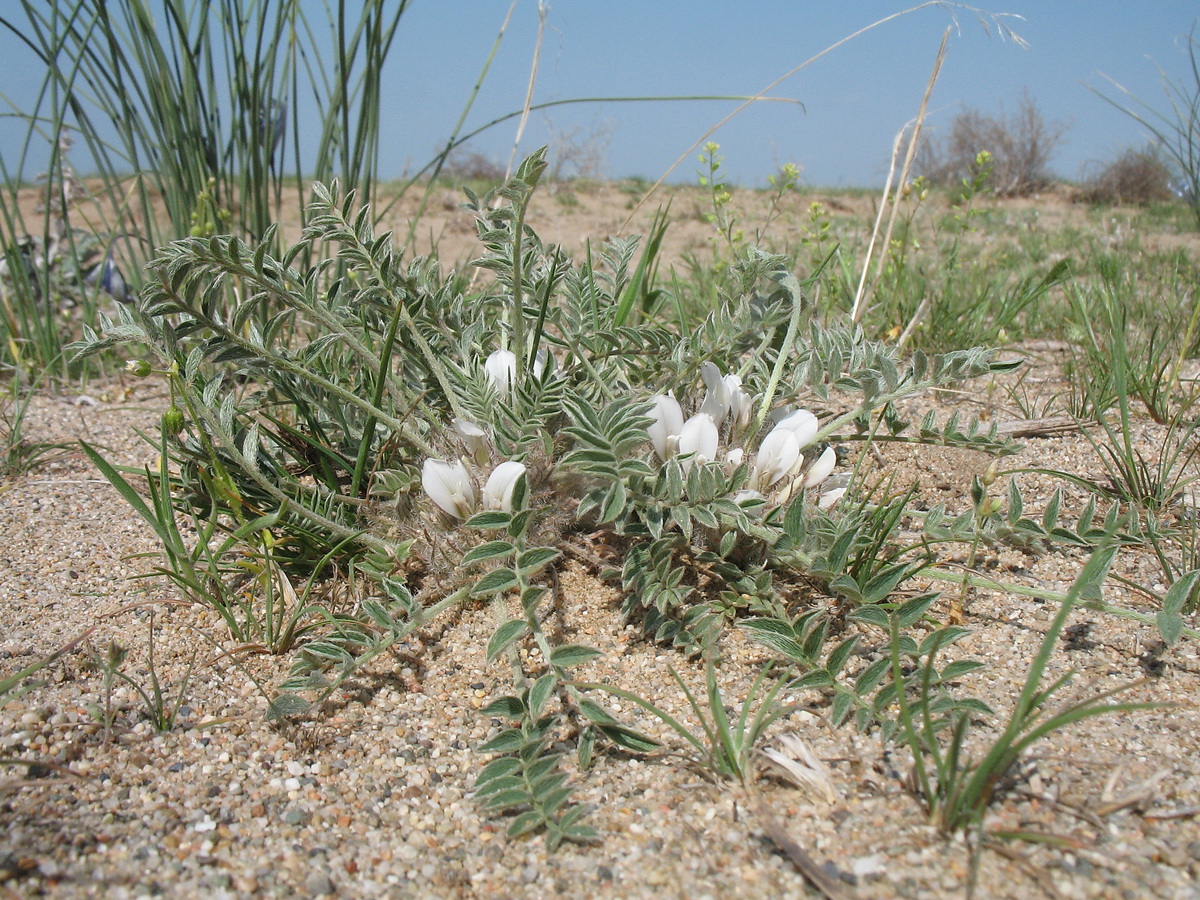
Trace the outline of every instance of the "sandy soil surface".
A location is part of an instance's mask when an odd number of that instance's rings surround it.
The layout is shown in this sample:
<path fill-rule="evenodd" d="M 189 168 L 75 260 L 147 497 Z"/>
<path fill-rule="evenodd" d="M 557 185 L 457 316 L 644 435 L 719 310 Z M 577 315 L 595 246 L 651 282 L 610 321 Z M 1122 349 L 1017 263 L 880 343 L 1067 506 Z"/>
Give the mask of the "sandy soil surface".
<path fill-rule="evenodd" d="M 547 854 L 543 838 L 507 840 L 503 820 L 487 817 L 471 796 L 481 757 L 473 749 L 500 727 L 477 710 L 507 687 L 503 666 L 486 664 L 483 649 L 494 623 L 487 609 L 467 607 L 359 677 L 324 718 L 300 726 L 274 729 L 263 721 L 269 686 L 281 679 L 286 661 L 236 649 L 212 611 L 184 604 L 160 580 L 130 580 L 156 565 L 154 537 L 77 451 L 70 451 L 0 485 L 0 674 L 15 671 L 87 631 L 89 635 L 41 675 L 42 684 L 0 711 L 0 754 L 11 760 L 0 800 L 0 888 L 13 896 L 346 897 L 806 897 L 811 889 L 775 841 L 747 789 L 710 780 L 677 757 L 605 756 L 573 781 L 603 840 Z M 1054 836 L 1050 844 L 1009 843 L 981 853 L 974 871 L 981 897 L 1195 897 L 1200 869 L 1199 659 L 1193 641 L 1165 650 L 1152 627 L 1080 609 L 1056 650 L 1050 673 L 1078 670 L 1064 701 L 1138 681 L 1128 697 L 1173 705 L 1070 727 L 1038 744 L 986 824 Z M 940 839 L 905 786 L 906 758 L 848 727 L 831 731 L 816 696 L 778 728 L 803 736 L 830 769 L 833 793 L 827 799 L 763 777 L 755 789 L 782 829 L 813 857 L 845 897 L 962 897 L 973 870 L 964 844 Z M 692 717 L 668 667 L 700 689 L 703 668 L 642 640 L 620 622 L 618 593 L 579 566 L 562 573 L 559 628 L 605 651 L 582 675 L 638 691 L 686 720 Z M 151 425 L 166 400 L 152 384 L 91 385 L 84 396 L 44 393 L 33 400 L 28 438 L 65 443 L 84 438 L 126 464 L 148 465 L 155 454 L 133 431 Z M 975 634 L 959 649 L 989 664 L 968 685 L 1001 713 L 1008 711 L 1055 606 L 1013 593 L 979 591 L 968 600 L 967 622 Z M 965 452 L 884 448 L 883 463 L 930 501 L 963 509 L 965 486 L 987 460 Z M 169 701 L 182 696 L 177 728 L 156 735 L 133 688 L 118 683 L 111 696 L 112 731 L 102 728 L 105 683 L 93 660 L 115 639 L 131 651 L 123 670 L 149 691 L 153 632 L 155 672 Z M 976 564 L 999 579 L 1064 591 L 1084 558 L 1069 550 L 1035 555 L 997 547 Z M 1077 433 L 1029 439 L 1011 467 L 1052 465 L 1094 474 L 1094 451 Z M 725 638 L 719 676 L 727 697 L 740 699 L 764 654 L 734 631 Z M 1118 560 L 1118 571 L 1136 581 L 1154 583 L 1150 554 L 1132 549 Z M 631 704 L 616 704 L 630 723 L 666 741 L 672 735 Z M 1021 475 L 1030 509 L 1049 497 L 1051 478 Z M 1154 610 L 1134 593 L 1112 588 L 1107 599 L 1146 613 Z M 1162 432 L 1146 424 L 1138 435 L 1148 453 L 1158 448 Z M 964 397 L 929 397 L 919 404 L 941 408 Z M 1068 505 L 1078 506 L 1084 494 L 1068 488 Z"/>

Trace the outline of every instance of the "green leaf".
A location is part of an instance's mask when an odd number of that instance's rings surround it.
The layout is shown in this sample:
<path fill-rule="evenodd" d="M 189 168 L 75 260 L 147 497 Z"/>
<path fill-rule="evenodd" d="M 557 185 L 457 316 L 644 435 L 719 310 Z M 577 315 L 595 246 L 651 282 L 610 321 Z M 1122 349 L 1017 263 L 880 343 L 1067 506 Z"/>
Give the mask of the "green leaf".
<path fill-rule="evenodd" d="M 487 763 L 476 778 L 476 787 L 478 788 L 485 784 L 513 775 L 520 769 L 520 760 L 512 756 L 501 756 Z"/>
<path fill-rule="evenodd" d="M 530 798 L 523 786 L 519 789 L 512 789 L 496 793 L 488 798 L 485 805 L 489 810 L 498 811 L 513 807 L 525 805 L 530 802 Z"/>
<path fill-rule="evenodd" d="M 544 795 L 540 795 L 536 798 L 543 815 L 552 814 L 558 810 L 566 801 L 571 796 L 572 788 L 568 787 L 561 787 L 556 789 L 547 791 Z M 561 777 L 566 778 L 565 774 Z"/>
<path fill-rule="evenodd" d="M 513 774 L 499 775 L 485 780 L 482 773 L 477 780 L 475 788 L 478 797 L 483 798 L 493 795 L 500 795 L 507 792 L 520 791 L 524 786 L 524 780 L 521 776 Z M 504 756 L 492 761 L 492 763 L 509 762 L 516 764 L 519 769 L 520 760 L 511 756 Z"/>
<path fill-rule="evenodd" d="M 888 617 L 886 611 L 878 607 L 869 606 L 867 607 L 862 607 L 851 612 L 846 618 L 854 621 L 865 622 L 883 628 L 888 628 Z"/>
<path fill-rule="evenodd" d="M 540 810 L 529 810 L 516 817 L 510 825 L 506 833 L 508 837 L 515 838 L 535 830 L 546 822 Z"/>
<path fill-rule="evenodd" d="M 659 742 L 653 740 L 628 727 L 618 724 L 605 724 L 596 722 L 596 727 L 617 745 L 634 752 L 645 753 L 652 752 L 660 746 Z"/>
<path fill-rule="evenodd" d="M 508 529 L 510 534 L 516 539 L 524 536 L 528 529 L 533 519 L 538 513 L 538 509 L 523 509 L 518 512 L 513 514 Z"/>
<path fill-rule="evenodd" d="M 1006 515 L 1007 520 L 1010 525 L 1017 523 L 1020 519 L 1023 511 L 1023 500 L 1015 478 L 1009 480 L 1008 501 L 1008 507 Z"/>
<path fill-rule="evenodd" d="M 524 578 L 540 571 L 551 562 L 560 557 L 561 553 L 557 549 L 546 547 L 535 547 L 518 554 L 516 561 L 516 568 Z"/>
<path fill-rule="evenodd" d="M 507 695 L 494 700 L 481 710 L 481 715 L 486 717 L 498 716 L 518 721 L 524 717 L 526 710 L 523 700 L 515 696 Z"/>
<path fill-rule="evenodd" d="M 532 615 L 537 605 L 540 601 L 550 590 L 546 587 L 534 585 L 529 585 L 522 589 L 520 597 L 520 601 L 523 608 L 527 614 Z"/>
<path fill-rule="evenodd" d="M 582 664 L 602 655 L 601 651 L 584 645 L 576 644 L 566 644 L 554 648 L 551 652 L 550 661 L 553 666 L 566 668 Z"/>
<path fill-rule="evenodd" d="M 596 729 L 590 725 L 581 730 L 577 745 L 577 761 L 580 771 L 587 771 L 593 759 L 596 736 Z"/>
<path fill-rule="evenodd" d="M 520 749 L 524 742 L 524 736 L 519 728 L 510 728 L 501 732 L 478 749 L 480 753 L 509 753 Z"/>
<path fill-rule="evenodd" d="M 788 686 L 790 690 L 796 690 L 826 688 L 831 687 L 834 683 L 829 672 L 824 669 L 815 669 L 798 678 L 791 681 Z"/>
<path fill-rule="evenodd" d="M 984 667 L 984 663 L 978 660 L 964 659 L 966 660 L 957 660 L 950 663 L 943 668 L 940 676 L 943 681 L 951 681 Z"/>
<path fill-rule="evenodd" d="M 917 652 L 918 656 L 927 656 L 934 652 L 935 648 L 941 650 L 971 633 L 969 629 L 957 626 L 949 626 L 931 633 L 922 640 Z"/>
<path fill-rule="evenodd" d="M 715 515 L 707 505 L 698 505 L 692 507 L 691 512 L 695 521 L 704 527 L 715 530 L 718 526 L 718 521 Z"/>
<path fill-rule="evenodd" d="M 524 634 L 527 628 L 527 624 L 524 620 L 510 619 L 501 624 L 493 633 L 487 645 L 486 657 L 489 662 L 497 658 L 514 641 Z"/>
<path fill-rule="evenodd" d="M 794 662 L 811 662 L 811 657 L 796 638 L 794 630 L 790 624 L 778 619 L 762 618 L 754 618 L 741 623 L 739 627 L 746 631 L 752 640 L 766 646 L 785 659 Z"/>
<path fill-rule="evenodd" d="M 471 596 L 477 598 L 486 597 L 512 589 L 518 584 L 517 574 L 511 569 L 506 567 L 502 567 L 491 571 L 478 581 L 471 591 Z"/>
<path fill-rule="evenodd" d="M 831 702 L 830 722 L 836 728 L 841 725 L 849 714 L 852 708 L 853 699 L 853 695 L 847 692 L 838 692 L 834 696 Z"/>
<path fill-rule="evenodd" d="M 843 642 L 839 645 L 829 654 L 826 665 L 826 668 L 831 676 L 835 676 L 841 671 L 857 643 L 858 637 L 854 636 Z"/>
<path fill-rule="evenodd" d="M 616 724 L 616 719 L 606 710 L 596 702 L 586 697 L 581 697 L 578 702 L 580 711 L 590 722 L 601 725 L 606 724 Z"/>
<path fill-rule="evenodd" d="M 915 597 L 905 602 L 896 612 L 900 628 L 907 628 L 911 626 L 922 617 L 933 603 L 940 595 L 936 593 L 930 593 Z"/>
<path fill-rule="evenodd" d="M 890 665 L 890 659 L 885 656 L 874 661 L 856 677 L 854 684 L 854 691 L 861 696 L 866 695 L 877 686 L 884 676 Z"/>
<path fill-rule="evenodd" d="M 1178 577 L 1169 587 L 1164 597 L 1163 604 L 1163 610 L 1173 615 L 1192 609 L 1196 606 L 1198 585 L 1200 585 L 1200 570 L 1192 570 Z"/>
<path fill-rule="evenodd" d="M 508 528 L 512 520 L 512 516 L 508 513 L 497 511 L 484 511 L 473 516 L 464 523 L 465 527 L 479 528 L 485 530 L 495 530 Z"/>
<path fill-rule="evenodd" d="M 965 698 L 956 702 L 957 707 L 981 716 L 990 716 L 994 714 L 994 710 L 989 705 L 982 701 L 974 698 Z"/>
<path fill-rule="evenodd" d="M 627 502 L 627 492 L 623 482 L 617 481 L 612 484 L 605 497 L 599 520 L 600 524 L 606 524 L 618 518 L 623 511 Z"/>
<path fill-rule="evenodd" d="M 472 549 L 465 554 L 462 560 L 462 565 L 469 565 L 480 562 L 507 557 L 515 551 L 515 547 L 508 541 L 496 540 L 487 542 Z"/>
<path fill-rule="evenodd" d="M 266 717 L 269 721 L 273 721 L 291 716 L 304 714 L 312 707 L 312 703 L 294 694 L 284 693 L 275 697 L 269 705 Z"/>
<path fill-rule="evenodd" d="M 528 704 L 531 718 L 537 719 L 541 717 L 544 706 L 553 693 L 558 681 L 557 675 L 552 672 L 548 672 L 539 678 L 530 689 Z"/>

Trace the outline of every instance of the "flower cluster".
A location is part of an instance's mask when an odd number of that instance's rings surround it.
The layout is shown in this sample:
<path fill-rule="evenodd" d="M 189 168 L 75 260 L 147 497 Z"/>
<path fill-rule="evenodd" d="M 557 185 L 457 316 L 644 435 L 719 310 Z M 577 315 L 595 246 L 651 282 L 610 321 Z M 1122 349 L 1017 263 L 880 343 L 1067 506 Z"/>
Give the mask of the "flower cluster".
<path fill-rule="evenodd" d="M 649 413 L 653 423 L 647 428 L 655 453 L 663 462 L 678 455 L 685 470 L 698 463 L 718 461 L 721 426 L 728 420 L 730 437 L 745 431 L 750 422 L 753 400 L 742 387 L 740 377 L 734 374 L 722 375 L 714 364 L 706 362 L 701 370 L 707 390 L 699 411 L 685 421 L 679 402 L 671 395 L 654 395 Z M 806 468 L 805 451 L 815 440 L 820 428 L 816 416 L 808 410 L 799 409 L 782 418 L 763 439 L 754 460 L 748 490 L 739 493 L 738 499 L 769 497 L 773 503 L 785 503 L 797 490 L 816 487 L 828 479 L 836 464 L 836 452 L 829 446 Z M 742 447 L 732 447 L 725 453 L 724 464 L 731 469 L 743 464 L 747 455 Z M 840 486 L 822 494 L 818 503 L 823 509 L 832 506 L 846 491 Z"/>
<path fill-rule="evenodd" d="M 493 510 L 511 512 L 515 487 L 526 472 L 525 464 L 511 459 L 496 466 L 487 479 L 478 498 L 474 482 L 465 464 L 460 460 L 452 462 L 427 457 L 422 468 L 422 485 L 426 493 L 439 508 L 456 519 L 465 520 L 478 511 Z"/>
<path fill-rule="evenodd" d="M 479 493 L 467 463 L 480 467 L 486 466 L 489 459 L 489 442 L 487 432 L 475 423 L 456 418 L 452 424 L 453 430 L 462 443 L 465 453 L 461 459 L 453 461 L 431 458 L 425 459 L 422 469 L 422 487 L 433 502 L 447 514 L 461 521 L 480 511 L 495 510 L 511 513 L 515 488 L 526 472 L 525 464 L 514 460 L 503 461 L 493 469 Z M 484 362 L 484 371 L 501 399 L 506 401 L 511 394 L 516 377 L 517 357 L 512 351 L 500 349 L 491 353 Z M 532 370 L 534 377 L 541 378 L 550 356 L 542 349 L 537 355 Z"/>

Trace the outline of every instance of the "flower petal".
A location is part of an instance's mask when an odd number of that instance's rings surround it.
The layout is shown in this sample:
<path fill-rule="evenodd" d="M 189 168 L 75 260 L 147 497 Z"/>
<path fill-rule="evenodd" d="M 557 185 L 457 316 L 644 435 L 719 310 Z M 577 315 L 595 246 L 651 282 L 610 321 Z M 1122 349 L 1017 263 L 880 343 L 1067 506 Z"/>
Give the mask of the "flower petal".
<path fill-rule="evenodd" d="M 493 470 L 482 492 L 482 501 L 485 509 L 511 512 L 514 489 L 520 478 L 526 474 L 526 466 L 520 462 L 510 460 L 501 463 Z"/>
<path fill-rule="evenodd" d="M 708 462 L 716 459 L 719 439 L 719 435 L 716 423 L 706 413 L 698 413 L 684 423 L 679 435 L 679 454 L 695 454 L 689 462 Z"/>
<path fill-rule="evenodd" d="M 762 441 L 756 458 L 752 483 L 760 490 L 770 486 L 787 476 L 795 475 L 802 464 L 802 449 L 794 431 L 781 425 L 776 426 Z"/>
<path fill-rule="evenodd" d="M 836 453 L 832 447 L 827 447 L 818 459 L 809 467 L 804 480 L 804 488 L 811 488 L 823 482 L 832 473 L 837 461 Z"/>
<path fill-rule="evenodd" d="M 775 427 L 789 430 L 794 433 L 802 449 L 812 443 L 820 429 L 817 418 L 811 411 L 800 409 L 791 413 L 779 421 Z"/>
<path fill-rule="evenodd" d="M 654 420 L 648 428 L 651 441 L 660 460 L 665 461 L 674 454 L 674 446 L 683 427 L 683 417 L 679 403 L 671 395 L 656 395 L 651 398 L 653 405 L 649 411 L 650 417 Z M 673 436 L 676 440 L 672 443 Z"/>
<path fill-rule="evenodd" d="M 463 441 L 469 457 L 477 464 L 485 464 L 488 457 L 488 446 L 487 433 L 477 425 L 469 421 L 457 418 L 452 421 L 452 428 Z"/>
<path fill-rule="evenodd" d="M 745 429 L 751 420 L 753 401 L 751 397 L 742 387 L 741 377 L 735 374 L 730 374 L 725 376 L 724 380 L 729 400 L 729 411 L 734 429 Z"/>
<path fill-rule="evenodd" d="M 707 389 L 705 397 L 699 412 L 708 416 L 718 427 L 729 414 L 730 408 L 729 389 L 717 366 L 710 361 L 706 361 L 701 367 L 701 374 Z"/>
<path fill-rule="evenodd" d="M 442 460 L 427 458 L 422 466 L 422 486 L 432 501 L 446 513 L 459 519 L 465 519 L 473 513 L 476 505 L 474 487 L 466 467 L 459 461 L 451 463 Z"/>

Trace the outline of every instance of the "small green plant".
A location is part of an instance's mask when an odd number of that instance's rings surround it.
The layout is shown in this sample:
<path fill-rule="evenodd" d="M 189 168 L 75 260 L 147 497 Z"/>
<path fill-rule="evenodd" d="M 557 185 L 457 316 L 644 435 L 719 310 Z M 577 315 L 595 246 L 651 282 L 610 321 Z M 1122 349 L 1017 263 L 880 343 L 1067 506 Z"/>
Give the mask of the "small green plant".
<path fill-rule="evenodd" d="M 784 163 L 777 173 L 768 176 L 767 180 L 770 187 L 768 209 L 761 225 L 755 227 L 754 242 L 758 245 L 763 245 L 767 239 L 772 225 L 778 220 L 783 211 L 783 202 L 785 197 L 796 189 L 800 176 L 800 168 L 793 163 Z"/>
<path fill-rule="evenodd" d="M 93 705 L 92 712 L 103 724 L 105 743 L 111 742 L 116 713 L 112 704 L 114 686 L 119 682 L 130 686 L 142 701 L 146 716 L 157 732 L 167 732 L 174 728 L 190 682 L 199 648 L 194 646 L 185 672 L 172 697 L 167 694 L 159 678 L 155 657 L 155 624 L 152 612 L 148 624 L 147 660 L 148 688 L 123 669 L 129 651 L 115 640 L 111 640 L 103 653 L 96 656 L 95 663 L 102 675 L 103 705 Z"/>
<path fill-rule="evenodd" d="M 55 454 L 70 451 L 70 446 L 61 442 L 35 441 L 29 440 L 25 434 L 25 423 L 30 404 L 34 397 L 35 385 L 25 385 L 18 369 L 0 389 L 0 479 L 17 476 L 48 460 Z"/>
<path fill-rule="evenodd" d="M 716 676 L 714 654 L 710 651 L 704 659 L 705 693 L 702 700 L 689 688 L 674 668 L 670 670 L 672 677 L 683 693 L 699 725 L 699 730 L 691 728 L 661 708 L 633 692 L 605 684 L 589 683 L 576 685 L 580 690 L 605 692 L 634 703 L 659 719 L 690 746 L 689 758 L 712 777 L 745 782 L 752 772 L 753 758 L 768 728 L 793 710 L 795 706 L 781 702 L 781 696 L 793 687 L 791 670 L 780 670 L 772 662 L 763 666 L 748 689 L 735 718 L 731 719 Z"/>
<path fill-rule="evenodd" d="M 706 143 L 699 157 L 699 161 L 703 168 L 697 171 L 698 183 L 708 191 L 709 210 L 703 214 L 703 219 L 713 225 L 729 250 L 736 255 L 740 250 L 745 237 L 731 214 L 730 204 L 733 198 L 721 170 L 725 158 L 718 152 L 720 145 L 711 141 Z"/>
<path fill-rule="evenodd" d="M 1046 669 L 1063 626 L 1082 598 L 1096 596 L 1119 546 L 1110 538 L 1099 546 L 1081 572 L 1047 630 L 1027 673 L 1022 690 L 999 736 L 975 759 L 967 754 L 973 717 L 992 713 L 988 707 L 975 700 L 955 699 L 946 686 L 979 666 L 972 661 L 952 662 L 939 671 L 934 664 L 939 651 L 958 636 L 959 630 L 945 629 L 930 634 L 922 648 L 907 646 L 899 630 L 908 616 L 898 613 L 891 621 L 890 679 L 898 712 L 899 734 L 912 753 L 915 791 L 926 805 L 932 822 L 945 834 L 966 831 L 982 837 L 983 819 L 990 806 L 1002 795 L 1005 781 L 1022 755 L 1031 745 L 1075 723 L 1099 716 L 1155 708 L 1158 704 L 1138 702 L 1109 703 L 1109 699 L 1129 686 L 1067 704 L 1054 712 L 1050 704 L 1071 679 L 1070 671 L 1048 684 L 1043 684 Z M 917 681 L 905 675 L 906 656 L 923 657 Z M 992 832 L 987 836 L 1017 838 L 1022 834 Z"/>

